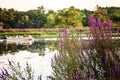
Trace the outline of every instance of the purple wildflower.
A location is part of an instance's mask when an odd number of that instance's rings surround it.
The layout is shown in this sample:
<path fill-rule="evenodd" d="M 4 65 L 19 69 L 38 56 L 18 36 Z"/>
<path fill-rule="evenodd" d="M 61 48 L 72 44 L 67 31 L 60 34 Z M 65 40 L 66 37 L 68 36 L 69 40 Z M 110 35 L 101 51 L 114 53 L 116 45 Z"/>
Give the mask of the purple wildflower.
<path fill-rule="evenodd" d="M 59 45 L 64 46 L 64 41 L 61 41 L 61 44 Z"/>
<path fill-rule="evenodd" d="M 94 42 L 92 41 L 91 40 L 89 44 L 93 47 L 94 46 Z"/>
<path fill-rule="evenodd" d="M 103 38 L 102 34 L 99 34 L 98 39 L 100 40 L 104 39 Z"/>
<path fill-rule="evenodd" d="M 80 41 L 84 40 L 83 39 L 81 35 L 79 35 L 79 36 Z"/>
<path fill-rule="evenodd" d="M 120 75 L 120 71 L 119 67 L 115 64 L 114 66 L 114 70 L 117 75 Z"/>
<path fill-rule="evenodd" d="M 98 39 L 100 40 L 104 39 L 104 33 L 102 33 L 98 35 Z"/>
<path fill-rule="evenodd" d="M 94 18 L 92 21 L 92 27 L 96 27 L 96 24 L 97 22 Z"/>
<path fill-rule="evenodd" d="M 80 78 L 80 77 L 77 73 L 76 75 L 76 80 L 79 80 Z"/>
<path fill-rule="evenodd" d="M 69 31 L 67 30 L 69 29 L 65 29 L 64 32 L 64 36 L 67 36 Z"/>
<path fill-rule="evenodd" d="M 110 38 L 112 35 L 112 31 L 110 31 L 109 34 Z"/>
<path fill-rule="evenodd" d="M 97 19 L 96 24 L 96 26 L 100 27 L 101 26 L 101 22 L 100 19 Z"/>
<path fill-rule="evenodd" d="M 55 53 L 54 55 L 54 60 L 57 61 L 58 59 L 57 55 Z"/>
<path fill-rule="evenodd" d="M 120 31 L 120 27 L 118 27 L 117 29 L 118 33 Z"/>
<path fill-rule="evenodd" d="M 12 61 L 11 61 L 8 59 L 9 66 L 12 66 Z"/>
<path fill-rule="evenodd" d="M 90 32 L 93 33 L 94 31 L 94 27 L 91 26 L 90 28 Z"/>
<path fill-rule="evenodd" d="M 106 36 L 106 39 L 109 41 L 113 40 L 112 39 L 110 35 L 110 34 Z"/>
<path fill-rule="evenodd" d="M 42 75 L 40 75 L 39 77 L 38 75 L 38 80 L 42 80 Z"/>
<path fill-rule="evenodd" d="M 3 69 L 2 71 L 2 75 L 5 75 L 5 73 Z"/>
<path fill-rule="evenodd" d="M 108 63 L 108 56 L 105 56 L 104 61 L 106 63 Z"/>
<path fill-rule="evenodd" d="M 106 24 L 107 24 L 108 31 L 109 30 L 111 30 L 112 24 L 111 20 L 108 20 Z"/>
<path fill-rule="evenodd" d="M 28 63 L 27 61 L 26 66 L 27 71 L 31 70 L 31 67 Z"/>
<path fill-rule="evenodd" d="M 95 72 L 93 71 L 92 70 L 91 75 L 92 79 L 96 78 L 95 77 Z"/>
<path fill-rule="evenodd" d="M 87 79 L 88 77 L 88 75 L 86 71 L 84 74 L 84 79 Z"/>
<path fill-rule="evenodd" d="M 8 76 L 9 75 L 8 70 L 4 68 L 5 74 Z"/>
<path fill-rule="evenodd" d="M 90 26 L 93 21 L 93 16 L 91 14 L 88 18 L 88 19 L 89 24 Z"/>
<path fill-rule="evenodd" d="M 108 55 L 111 54 L 111 51 L 109 50 L 107 51 Z"/>
<path fill-rule="evenodd" d="M 70 70 L 69 75 L 72 76 L 73 72 L 73 70 Z"/>

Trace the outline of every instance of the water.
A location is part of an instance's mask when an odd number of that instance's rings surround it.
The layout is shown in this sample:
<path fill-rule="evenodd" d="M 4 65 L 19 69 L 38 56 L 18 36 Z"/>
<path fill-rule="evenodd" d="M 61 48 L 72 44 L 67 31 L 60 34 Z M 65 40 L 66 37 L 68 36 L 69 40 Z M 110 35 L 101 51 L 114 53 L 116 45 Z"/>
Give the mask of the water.
<path fill-rule="evenodd" d="M 8 59 L 17 63 L 18 62 L 20 62 L 20 66 L 21 64 L 23 68 L 24 67 L 26 66 L 26 62 L 28 62 L 31 66 L 35 72 L 34 79 L 35 80 L 37 79 L 37 76 L 42 74 L 42 78 L 43 80 L 47 80 L 47 76 L 51 76 L 52 74 L 51 59 L 52 57 L 53 59 L 54 54 L 57 53 L 57 41 L 53 40 L 48 40 L 48 39 L 46 40 L 37 40 L 27 43 L 23 44 L 25 43 L 11 43 L 1 42 L 0 45 L 0 69 L 4 68 L 3 67 L 7 68 L 8 66 Z"/>

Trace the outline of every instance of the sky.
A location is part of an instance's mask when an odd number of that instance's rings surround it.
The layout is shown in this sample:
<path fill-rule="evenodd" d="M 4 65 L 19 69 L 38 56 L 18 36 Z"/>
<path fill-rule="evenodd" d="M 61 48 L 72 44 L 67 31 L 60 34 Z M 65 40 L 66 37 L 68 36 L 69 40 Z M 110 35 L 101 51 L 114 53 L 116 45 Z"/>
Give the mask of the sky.
<path fill-rule="evenodd" d="M 22 11 L 27 11 L 33 9 L 37 9 L 38 6 L 39 8 L 42 4 L 43 6 L 46 10 L 53 10 L 55 11 L 60 10 L 64 8 L 69 8 L 71 6 L 75 6 L 75 8 L 77 8 L 81 10 L 82 9 L 94 10 L 96 9 L 96 5 L 98 5 L 102 7 L 110 7 L 112 6 L 116 7 L 120 7 L 120 0 L 0 0 L 0 6 L 1 8 L 5 8 L 9 9 L 10 8 L 14 8 L 15 10 Z"/>

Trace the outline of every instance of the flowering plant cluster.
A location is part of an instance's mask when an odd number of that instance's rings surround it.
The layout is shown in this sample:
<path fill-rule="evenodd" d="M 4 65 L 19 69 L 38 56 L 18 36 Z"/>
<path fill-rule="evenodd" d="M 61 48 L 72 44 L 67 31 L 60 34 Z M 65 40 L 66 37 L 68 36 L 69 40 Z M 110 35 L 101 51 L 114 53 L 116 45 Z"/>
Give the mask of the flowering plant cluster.
<path fill-rule="evenodd" d="M 3 67 L 3 69 L 1 69 L 0 76 L 0 80 L 35 80 L 34 77 L 34 71 L 32 69 L 31 64 L 30 66 L 27 62 L 26 65 L 26 67 L 24 68 L 21 67 L 19 62 L 17 63 L 16 63 L 12 61 L 8 60 L 9 64 L 9 68 L 8 69 Z M 38 76 L 37 80 L 42 80 L 42 75 L 41 75 L 39 76 Z"/>
<path fill-rule="evenodd" d="M 52 60 L 52 67 L 54 72 L 53 75 L 54 80 L 95 80 L 119 80 L 120 76 L 120 42 L 119 35 L 120 29 L 117 30 L 117 32 L 112 31 L 112 27 L 114 26 L 111 20 L 107 19 L 109 20 L 104 21 L 104 18 L 105 14 L 102 14 L 102 19 L 96 18 L 95 18 L 91 15 L 89 16 L 88 21 L 90 28 L 90 33 L 87 34 L 87 40 L 83 40 L 83 36 L 79 35 L 77 37 L 70 35 L 69 31 L 66 28 L 62 35 L 60 35 L 60 39 L 59 44 L 60 42 L 59 48 L 59 50 L 58 54 L 55 54 L 53 59 Z M 114 34 L 116 34 L 117 35 L 113 37 Z"/>

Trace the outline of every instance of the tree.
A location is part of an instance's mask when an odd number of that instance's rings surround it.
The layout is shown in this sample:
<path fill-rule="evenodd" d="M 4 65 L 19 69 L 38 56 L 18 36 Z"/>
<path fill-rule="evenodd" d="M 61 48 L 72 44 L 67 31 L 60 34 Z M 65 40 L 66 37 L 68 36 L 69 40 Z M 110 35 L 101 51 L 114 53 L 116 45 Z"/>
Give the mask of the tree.
<path fill-rule="evenodd" d="M 69 27 L 73 28 L 78 27 L 82 27 L 82 23 L 81 23 L 83 18 L 83 14 L 81 13 L 79 9 L 77 9 L 73 6 L 69 7 L 71 8 L 64 8 L 63 10 L 59 10 L 57 14 L 56 15 L 55 19 L 56 21 L 56 25 L 59 27 L 63 27 L 66 28 L 64 27 L 71 28 Z"/>
<path fill-rule="evenodd" d="M 9 28 L 14 26 L 14 22 L 15 14 L 16 11 L 13 9 L 12 8 L 10 9 L 2 8 L 4 9 L 0 8 L 1 13 L 0 14 L 0 22 L 1 22 L 5 25 L 3 27 L 5 28 Z"/>
<path fill-rule="evenodd" d="M 55 17 L 56 13 L 52 10 L 49 10 L 46 17 L 47 17 L 47 21 L 45 25 L 45 27 L 50 28 L 56 27 L 55 26 Z"/>

